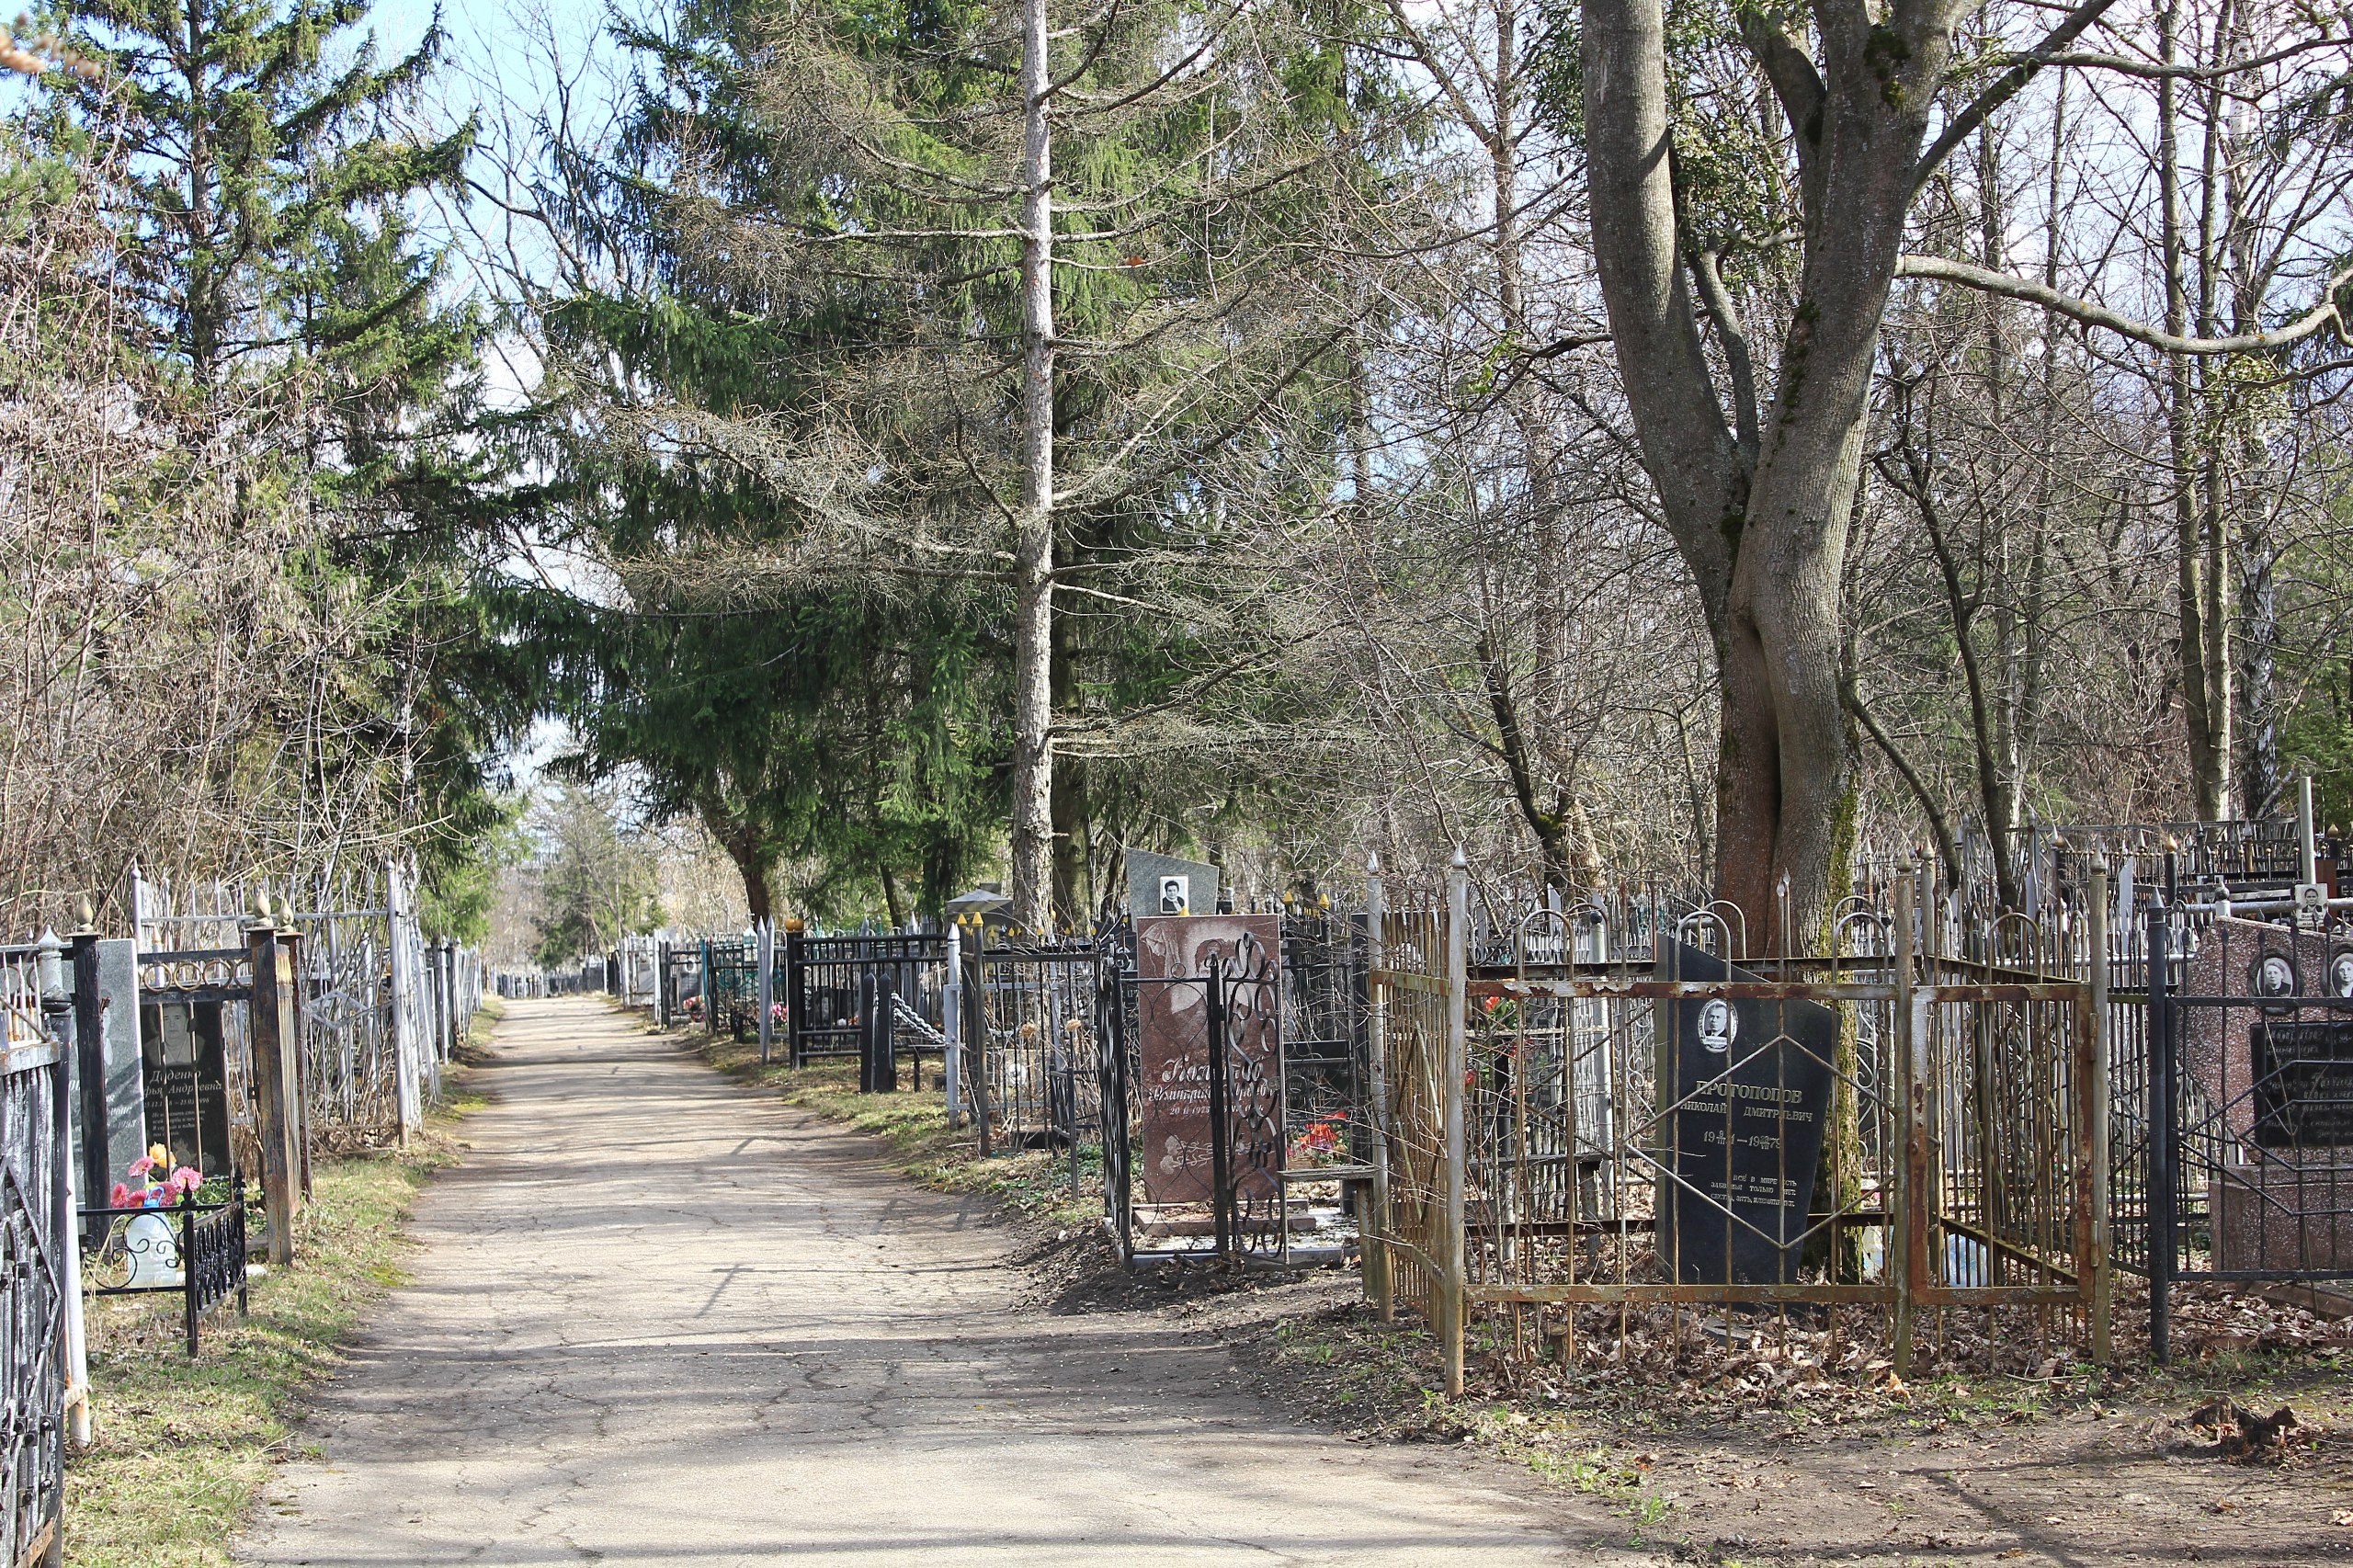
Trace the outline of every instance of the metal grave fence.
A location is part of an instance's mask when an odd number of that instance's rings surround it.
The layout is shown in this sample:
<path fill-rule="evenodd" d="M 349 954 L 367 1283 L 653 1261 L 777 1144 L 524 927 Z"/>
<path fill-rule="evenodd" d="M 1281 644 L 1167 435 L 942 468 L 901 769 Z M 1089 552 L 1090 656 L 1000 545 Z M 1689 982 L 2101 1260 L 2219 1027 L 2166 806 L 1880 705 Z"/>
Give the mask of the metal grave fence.
<path fill-rule="evenodd" d="M 2146 1075 L 2147 1201 L 2138 1253 L 2149 1277 L 2151 1354 L 2162 1361 L 2169 1353 L 2172 1300 L 2177 1283 L 2334 1285 L 2353 1278 L 2353 933 L 2337 925 L 2265 925 L 2224 915 L 2195 926 L 2184 913 L 2158 906 L 2146 914 L 2143 957 L 2153 1056 Z"/>
<path fill-rule="evenodd" d="M 1467 869 L 1457 862 L 1438 907 L 1390 913 L 1374 885 L 1373 1072 L 1387 1126 L 1375 1173 L 1380 1235 L 1366 1247 L 1376 1304 L 1418 1311 L 1438 1331 L 1449 1390 L 1461 1389 L 1466 1342 L 1476 1330 L 1497 1355 L 1522 1358 L 1554 1342 L 1564 1355 L 1625 1356 L 1635 1312 L 1665 1307 L 1678 1336 L 1684 1310 L 1872 1313 L 1904 1371 L 1920 1353 L 1940 1354 L 1950 1311 L 2027 1309 L 2016 1348 L 2063 1340 L 2107 1358 L 2108 1085 L 2103 997 L 2062 964 L 2068 934 L 2012 917 L 1953 945 L 1910 877 L 1894 881 L 1891 906 L 1848 905 L 1836 921 L 1838 954 L 1739 963 L 1737 924 L 1654 900 L 1533 914 L 1474 948 Z"/>

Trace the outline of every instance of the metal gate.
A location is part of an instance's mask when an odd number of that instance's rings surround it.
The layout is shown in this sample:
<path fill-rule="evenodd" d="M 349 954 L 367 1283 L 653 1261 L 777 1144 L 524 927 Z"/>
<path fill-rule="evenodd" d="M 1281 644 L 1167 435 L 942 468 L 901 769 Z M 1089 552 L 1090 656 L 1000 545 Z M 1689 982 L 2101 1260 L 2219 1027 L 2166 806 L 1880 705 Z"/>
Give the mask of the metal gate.
<path fill-rule="evenodd" d="M 2353 1278 L 2353 934 L 2266 924 L 2223 916 L 2194 934 L 2179 915 L 2158 907 L 2146 916 L 2146 980 L 2154 1061 L 2148 1077 L 2148 1212 L 2146 1232 L 2153 1357 L 2162 1361 L 2168 1352 L 2173 1286 L 2179 1281 L 2318 1283 Z"/>
<path fill-rule="evenodd" d="M 983 1153 L 1024 1147 L 1064 1147 L 1072 1150 L 1101 1129 L 1097 994 L 1103 948 L 1092 938 L 1019 940 L 994 927 L 963 949 L 961 1095 L 975 1125 Z"/>

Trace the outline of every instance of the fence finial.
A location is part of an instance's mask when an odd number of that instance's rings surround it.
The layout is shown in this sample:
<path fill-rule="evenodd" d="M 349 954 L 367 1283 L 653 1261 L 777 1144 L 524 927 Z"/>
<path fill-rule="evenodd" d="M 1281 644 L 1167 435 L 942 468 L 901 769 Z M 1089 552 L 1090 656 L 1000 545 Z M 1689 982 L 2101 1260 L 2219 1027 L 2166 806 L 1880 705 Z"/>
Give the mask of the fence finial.
<path fill-rule="evenodd" d="M 1454 848 L 1449 863 L 1450 867 L 1467 869 L 1467 857 L 1462 846 L 1458 844 Z"/>

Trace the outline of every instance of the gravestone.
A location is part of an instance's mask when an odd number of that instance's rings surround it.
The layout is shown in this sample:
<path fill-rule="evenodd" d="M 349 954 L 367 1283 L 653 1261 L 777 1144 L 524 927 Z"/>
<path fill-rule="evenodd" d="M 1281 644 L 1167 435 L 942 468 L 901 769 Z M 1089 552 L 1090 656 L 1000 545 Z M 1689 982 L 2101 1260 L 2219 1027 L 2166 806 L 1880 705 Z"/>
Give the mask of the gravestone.
<path fill-rule="evenodd" d="M 1210 1203 L 1214 1194 L 1207 975 L 1213 955 L 1229 973 L 1254 974 L 1264 962 L 1269 983 L 1233 986 L 1228 1059 L 1229 1119 L 1242 1126 L 1231 1175 L 1238 1209 L 1280 1202 L 1281 1144 L 1279 915 L 1143 916 L 1136 921 L 1139 1062 L 1138 1108 L 1142 1154 L 1132 1174 L 1146 1205 Z"/>
<path fill-rule="evenodd" d="M 96 1049 L 77 1050 L 69 1056 L 69 1098 L 74 1146 L 84 1155 L 74 1173 L 84 1204 L 98 1204 L 148 1147 L 134 941 L 109 937 L 92 943 L 95 957 Z M 97 1094 L 85 1094 L 82 1077 L 88 1065 L 96 1066 L 100 1082 Z M 92 1134 L 84 1125 L 93 1108 L 102 1119 L 93 1148 Z"/>
<path fill-rule="evenodd" d="M 165 991 L 141 1002 L 141 1035 L 147 1142 L 165 1144 L 175 1164 L 194 1166 L 208 1177 L 230 1174 L 232 1163 L 223 1028 L 223 1001 L 199 996 L 176 996 Z"/>
<path fill-rule="evenodd" d="M 1149 851 L 1130 849 L 1124 855 L 1130 887 L 1130 914 L 1136 918 L 1162 915 L 1211 915 L 1218 908 L 1220 872 L 1216 866 Z"/>
<path fill-rule="evenodd" d="M 2222 1272 L 2353 1269 L 2353 1010 L 2327 1005 L 2353 999 L 2353 946 L 2339 936 L 2234 918 L 2216 919 L 2186 967 L 2180 995 L 2233 1000 L 2182 1003 L 2181 1064 L 2203 1102 L 2188 1108 L 2192 1122 L 2219 1123 L 2222 1158 L 2207 1175 L 2214 1267 Z"/>
<path fill-rule="evenodd" d="M 1658 1240 L 1662 1258 L 1673 1259 L 1678 1281 L 1695 1284 L 1792 1283 L 1797 1281 L 1831 1103 L 1839 1019 L 1831 1009 L 1811 1002 L 1683 997 L 1661 1004 L 1659 1067 L 1662 1165 Z M 1699 949 L 1674 942 L 1668 949 L 1666 978 L 1683 981 L 1758 979 Z"/>

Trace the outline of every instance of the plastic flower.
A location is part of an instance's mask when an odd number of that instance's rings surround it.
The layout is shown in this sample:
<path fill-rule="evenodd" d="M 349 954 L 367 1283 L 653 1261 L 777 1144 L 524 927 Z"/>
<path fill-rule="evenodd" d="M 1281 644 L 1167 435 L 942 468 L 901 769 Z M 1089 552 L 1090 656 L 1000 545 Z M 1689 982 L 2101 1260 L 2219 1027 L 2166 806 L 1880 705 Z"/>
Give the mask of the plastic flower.
<path fill-rule="evenodd" d="M 131 1163 L 128 1169 L 127 1175 L 133 1176 L 145 1176 L 163 1166 L 167 1162 L 158 1158 L 151 1152 Z"/>
<path fill-rule="evenodd" d="M 165 1144 L 160 1143 L 150 1146 L 146 1156 L 152 1163 L 152 1168 L 162 1168 L 170 1165 L 171 1161 L 170 1152 Z"/>
<path fill-rule="evenodd" d="M 109 1207 L 117 1209 L 129 1208 L 134 1206 L 134 1195 L 131 1190 L 126 1184 L 119 1182 L 113 1186 L 109 1199 Z"/>

